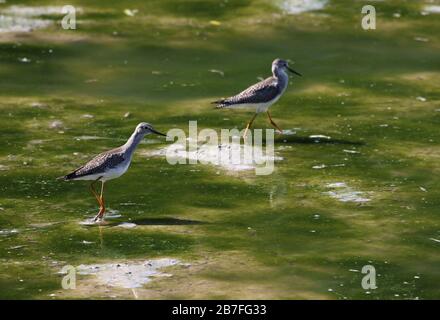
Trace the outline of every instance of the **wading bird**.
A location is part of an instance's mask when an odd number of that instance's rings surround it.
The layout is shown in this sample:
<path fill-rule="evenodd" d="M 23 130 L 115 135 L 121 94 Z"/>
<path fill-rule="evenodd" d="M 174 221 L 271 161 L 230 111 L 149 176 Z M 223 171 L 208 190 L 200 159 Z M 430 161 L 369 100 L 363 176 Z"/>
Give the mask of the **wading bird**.
<path fill-rule="evenodd" d="M 213 104 L 217 104 L 217 108 L 227 108 L 250 107 L 254 107 L 257 111 L 247 125 L 243 137 L 245 139 L 248 130 L 259 113 L 266 112 L 272 126 L 282 133 L 282 131 L 279 127 L 273 120 L 268 109 L 272 105 L 282 96 L 287 87 L 289 78 L 288 77 L 287 70 L 300 76 L 302 75 L 291 68 L 290 68 L 287 61 L 280 59 L 275 59 L 272 63 L 272 70 L 273 76 L 270 77 L 251 86 L 237 95 L 224 99 L 213 102 Z"/>
<path fill-rule="evenodd" d="M 132 156 L 137 146 L 144 136 L 152 133 L 164 136 L 167 136 L 157 131 L 148 123 L 143 122 L 138 124 L 132 135 L 130 137 L 125 144 L 119 147 L 102 153 L 98 155 L 84 165 L 75 170 L 71 173 L 58 178 L 68 181 L 73 180 L 89 180 L 93 181 L 90 186 L 91 191 L 100 206 L 99 213 L 95 216 L 94 221 L 101 221 L 105 213 L 104 190 L 104 185 L 106 181 L 117 178 L 124 174 L 128 169 L 132 160 Z M 101 180 L 101 192 L 99 196 L 95 188 L 95 183 Z"/>

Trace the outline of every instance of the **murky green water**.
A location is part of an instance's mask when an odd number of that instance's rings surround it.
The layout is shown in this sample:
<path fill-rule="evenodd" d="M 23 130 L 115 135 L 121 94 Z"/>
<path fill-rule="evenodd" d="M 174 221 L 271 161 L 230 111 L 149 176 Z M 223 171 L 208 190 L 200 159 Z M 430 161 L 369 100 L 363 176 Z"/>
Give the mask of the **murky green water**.
<path fill-rule="evenodd" d="M 93 277 L 78 277 L 76 290 L 61 290 L 61 268 L 66 265 L 126 262 L 171 257 L 192 265 L 176 266 L 168 270 L 174 276 L 157 279 L 136 290 L 136 297 L 147 298 L 429 299 L 439 298 L 440 228 L 439 208 L 440 110 L 440 20 L 438 14 L 421 14 L 424 1 L 376 1 L 377 30 L 361 30 L 361 2 L 331 1 L 323 10 L 287 16 L 272 1 L 158 1 L 104 1 L 93 4 L 88 1 L 69 1 L 79 8 L 77 30 L 62 30 L 58 24 L 32 32 L 0 34 L 0 134 L 0 298 L 134 298 L 132 290 L 104 286 L 95 283 Z M 256 176 L 253 171 L 229 171 L 225 168 L 202 165 L 169 165 L 164 157 L 145 156 L 166 146 L 166 140 L 150 137 L 140 146 L 128 174 L 108 183 L 106 195 L 111 214 L 121 215 L 102 227 L 79 224 L 98 210 L 85 182 L 67 183 L 55 180 L 101 151 L 122 144 L 139 121 L 148 121 L 161 131 L 177 128 L 188 130 L 188 120 L 197 120 L 199 128 L 242 128 L 251 115 L 245 112 L 213 110 L 209 102 L 236 92 L 270 73 L 270 62 L 277 57 L 291 59 L 303 78 L 293 78 L 287 93 L 273 108 L 273 117 L 282 128 L 296 133 L 276 137 L 275 154 L 281 158 L 271 176 Z M 361 286 L 363 265 L 375 266 L 378 289 L 365 291 Z M 62 6 L 64 1 L 7 1 L 0 10 L 19 4 L 25 6 Z M 269 128 L 266 118 L 259 116 L 254 127 Z M 117 227 L 122 222 L 137 223 L 131 230 Z M 50 13 L 42 18 L 58 23 L 60 17 Z M 124 14 L 124 9 L 138 10 L 134 17 Z M 313 134 L 331 137 L 317 139 Z"/>

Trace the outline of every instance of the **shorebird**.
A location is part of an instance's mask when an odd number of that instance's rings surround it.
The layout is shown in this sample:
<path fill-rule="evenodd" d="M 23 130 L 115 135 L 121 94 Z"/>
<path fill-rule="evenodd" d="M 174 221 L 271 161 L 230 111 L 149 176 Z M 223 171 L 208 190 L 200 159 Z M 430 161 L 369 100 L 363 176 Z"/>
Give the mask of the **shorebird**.
<path fill-rule="evenodd" d="M 138 124 L 132 135 L 130 137 L 125 144 L 117 148 L 101 153 L 85 164 L 72 172 L 64 176 L 58 178 L 66 181 L 75 180 L 91 180 L 90 190 L 95 197 L 100 207 L 98 214 L 94 218 L 95 222 L 102 220 L 106 211 L 104 199 L 104 186 L 105 182 L 119 177 L 127 171 L 130 165 L 134 151 L 145 135 L 152 133 L 163 136 L 167 136 L 157 131 L 148 123 L 143 122 Z M 98 181 L 101 181 L 101 192 L 99 196 L 94 186 Z"/>
<path fill-rule="evenodd" d="M 238 94 L 234 96 L 216 101 L 212 104 L 217 104 L 217 108 L 255 107 L 256 111 L 254 115 L 248 123 L 245 130 L 243 137 L 245 139 L 248 130 L 259 113 L 266 112 L 272 126 L 282 133 L 282 131 L 277 124 L 273 121 L 268 108 L 280 99 L 287 87 L 289 78 L 287 72 L 287 70 L 300 76 L 301 74 L 292 69 L 289 65 L 287 61 L 280 59 L 275 59 L 272 63 L 272 76 L 251 86 Z"/>

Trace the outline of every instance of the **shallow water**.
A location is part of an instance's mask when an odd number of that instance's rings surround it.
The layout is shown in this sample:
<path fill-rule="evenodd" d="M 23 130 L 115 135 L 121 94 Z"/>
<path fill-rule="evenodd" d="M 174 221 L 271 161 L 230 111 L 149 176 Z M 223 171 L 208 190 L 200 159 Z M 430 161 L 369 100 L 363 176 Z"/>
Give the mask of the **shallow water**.
<path fill-rule="evenodd" d="M 0 159 L 0 298 L 155 298 L 426 299 L 439 298 L 440 262 L 439 173 L 440 73 L 439 41 L 440 19 L 432 1 L 374 1 L 378 15 L 377 30 L 364 32 L 360 27 L 361 3 L 330 1 L 321 9 L 290 14 L 277 2 L 259 0 L 221 1 L 131 1 L 129 5 L 114 0 L 99 4 L 76 0 L 69 2 L 82 10 L 78 16 L 77 30 L 61 30 L 58 16 L 52 12 L 23 18 L 54 22 L 36 30 L 10 30 L 0 33 L 1 78 Z M 236 92 L 270 73 L 270 62 L 277 57 L 289 59 L 304 77 L 294 77 L 281 100 L 270 110 L 285 134 L 275 136 L 275 171 L 269 176 L 256 176 L 253 170 L 238 170 L 212 165 L 169 165 L 163 156 L 155 156 L 170 145 L 163 138 L 150 136 L 141 145 L 127 174 L 107 184 L 106 197 L 112 218 L 100 226 L 85 223 L 98 212 L 86 182 L 66 183 L 55 179 L 87 161 L 93 154 L 123 144 L 139 121 L 148 121 L 160 131 L 178 128 L 188 131 L 188 120 L 197 120 L 199 128 L 243 128 L 252 115 L 246 111 L 214 110 L 209 102 Z M 62 290 L 60 270 L 65 266 L 124 264 L 130 266 L 154 259 L 171 259 L 183 262 L 160 270 L 170 276 L 155 278 L 134 290 L 98 283 L 93 277 L 78 274 L 76 290 Z M 9 1 L 0 4 L 1 12 L 13 6 L 58 8 L 59 1 Z M 363 290 L 361 269 L 367 264 L 376 267 L 378 289 Z M 255 128 L 270 128 L 264 115 L 256 118 Z"/>

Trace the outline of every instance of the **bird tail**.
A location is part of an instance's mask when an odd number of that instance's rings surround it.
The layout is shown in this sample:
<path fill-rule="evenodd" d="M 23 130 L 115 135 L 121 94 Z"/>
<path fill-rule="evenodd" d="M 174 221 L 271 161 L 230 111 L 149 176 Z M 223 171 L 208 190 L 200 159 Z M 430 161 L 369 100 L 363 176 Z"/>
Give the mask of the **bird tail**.
<path fill-rule="evenodd" d="M 68 181 L 73 179 L 77 177 L 76 172 L 72 172 L 72 173 L 62 176 L 56 178 L 57 180 L 61 180 Z"/>
<path fill-rule="evenodd" d="M 214 109 L 221 109 L 227 107 L 229 105 L 226 100 L 227 99 L 222 99 L 220 100 L 219 100 L 211 102 L 211 104 L 215 104 L 216 106 L 215 105 Z"/>

